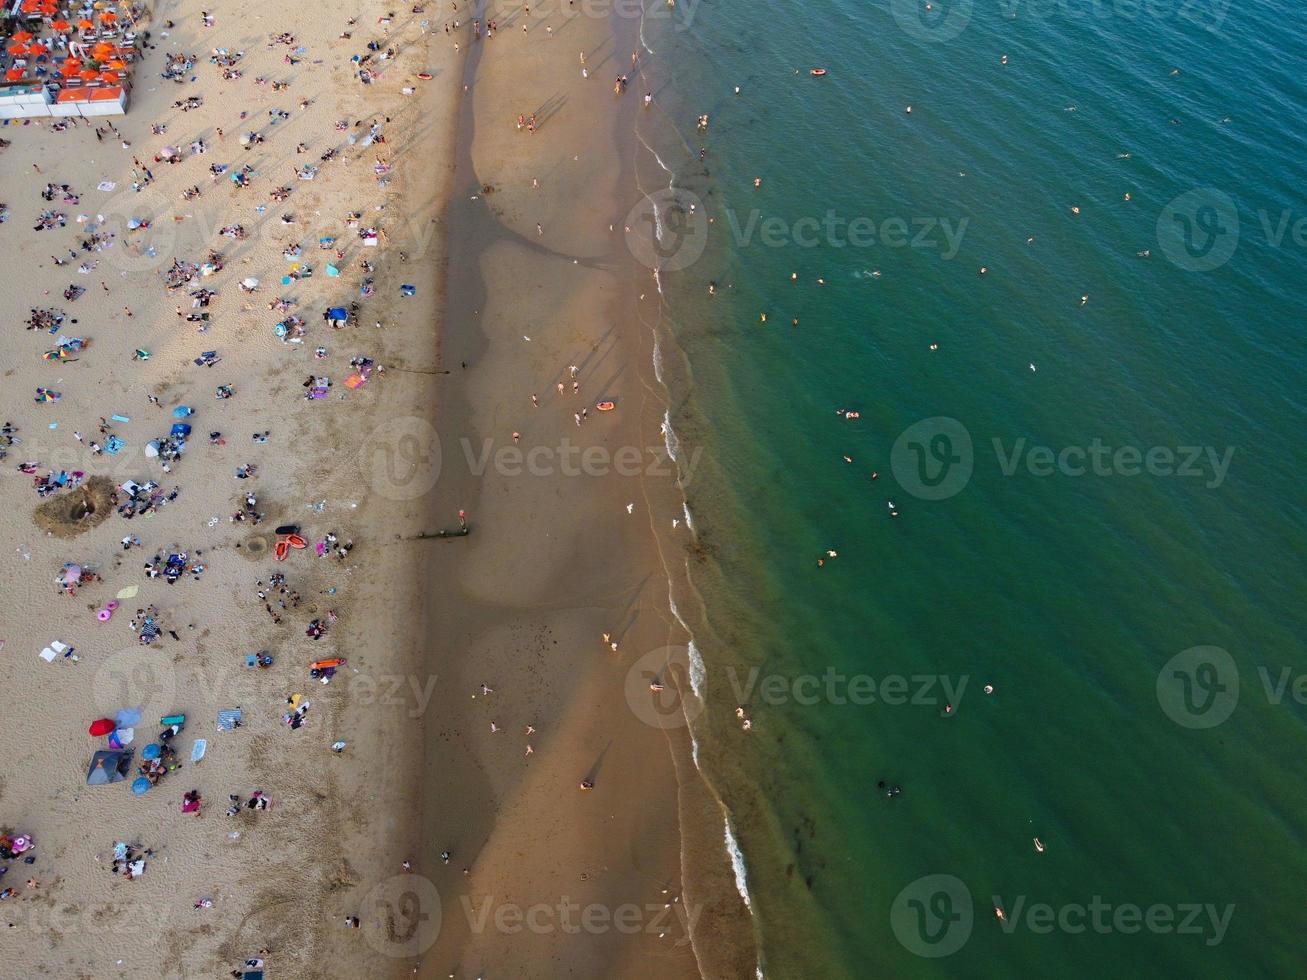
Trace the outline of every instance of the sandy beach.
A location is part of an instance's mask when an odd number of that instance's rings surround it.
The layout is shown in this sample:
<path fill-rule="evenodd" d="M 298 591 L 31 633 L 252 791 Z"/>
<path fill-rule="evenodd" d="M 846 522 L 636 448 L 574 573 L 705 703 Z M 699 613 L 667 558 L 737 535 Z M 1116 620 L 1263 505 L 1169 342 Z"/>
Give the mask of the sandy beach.
<path fill-rule="evenodd" d="M 4 465 L 6 547 L 0 568 L 9 595 L 1 637 L 8 678 L 0 735 L 12 762 L 0 793 L 0 824 L 35 836 L 34 864 L 13 864 L 4 881 L 19 892 L 1 905 L 3 958 L 14 973 L 92 976 L 223 976 L 263 950 L 271 976 L 359 975 L 402 967 L 368 914 L 421 849 L 420 782 L 424 745 L 403 692 L 430 670 L 421 641 L 427 607 L 417 587 L 431 547 L 412 536 L 457 519 L 430 495 L 405 493 L 408 439 L 434 402 L 442 238 L 461 55 L 433 39 L 440 23 L 406 10 L 384 20 L 381 5 L 307 21 L 264 4 L 232 3 L 205 28 L 199 5 L 171 5 L 151 22 L 130 109 L 100 141 L 89 124 L 53 131 L 50 120 L 3 128 L 8 220 L 0 231 L 8 267 L 3 301 L 12 325 L 0 414 L 18 429 Z M 55 470 L 160 485 L 163 504 L 128 521 L 118 513 L 70 537 L 47 536 L 33 523 L 35 479 Z M 123 784 L 85 786 L 88 761 L 106 742 L 86 735 L 90 721 L 140 708 L 133 749 L 155 740 L 160 717 L 185 713 L 176 770 L 139 798 Z M 144 446 L 168 432 L 178 405 L 194 408 L 186 453 L 165 472 Z M 224 268 L 170 293 L 162 280 L 173 260 L 201 264 L 213 248 Z M 111 873 L 116 841 L 153 851 L 136 881 Z M 55 582 L 66 561 L 95 569 L 102 580 L 61 596 Z M 186 553 L 190 569 L 172 585 L 143 567 L 158 554 Z M 53 336 L 18 329 L 31 308 L 60 310 L 66 319 Z M 273 561 L 274 527 L 297 523 L 309 547 Z M 179 83 L 159 78 L 167 54 L 195 54 L 194 67 Z M 42 362 L 61 335 L 90 341 L 72 360 Z M 335 656 L 348 662 L 325 687 L 309 676 L 308 663 Z M 320 319 L 325 307 L 361 302 L 349 326 L 334 330 Z M 273 326 L 293 313 L 305 320 L 303 343 L 283 343 Z M 162 634 L 145 645 L 130 624 L 152 605 Z M 246 801 L 260 789 L 272 805 L 225 817 L 231 793 Z M 34 218 L 47 207 L 67 213 L 67 228 L 33 232 Z M 353 391 L 344 385 L 358 357 L 375 362 L 368 382 Z M 282 722 L 292 694 L 311 704 L 298 730 Z M 309 375 L 332 379 L 326 397 L 307 401 L 300 383 Z M 315 553 L 328 534 L 353 546 L 343 558 Z M 371 55 L 372 84 L 363 87 L 348 59 Z M 240 708 L 241 728 L 218 732 L 217 711 Z M 124 445 L 110 456 L 98 419 L 120 415 L 108 428 Z M 48 664 L 37 653 L 54 639 L 74 650 Z M 215 48 L 234 56 L 235 79 L 209 60 Z M 267 649 L 274 659 L 267 669 L 245 667 L 245 655 Z M 182 794 L 200 791 L 201 817 L 181 812 Z M 108 623 L 96 611 L 135 586 Z M 166 144 L 186 154 L 176 166 L 154 158 Z M 154 177 L 134 193 L 133 157 Z M 34 403 L 36 385 L 60 391 L 58 402 Z M 305 635 L 310 622 L 336 620 L 319 640 Z M 40 195 L 48 182 L 70 186 L 47 205 Z M 236 188 L 229 173 L 250 165 L 250 186 Z M 216 294 L 200 309 L 187 293 L 203 287 Z M 378 228 L 381 247 L 367 247 L 358 231 Z M 189 762 L 195 738 L 208 741 L 203 761 Z M 314 276 L 280 284 L 297 263 Z M 192 363 L 207 350 L 221 358 L 210 368 Z M 195 96 L 202 105 L 184 112 L 172 104 Z M 71 302 L 60 295 L 72 283 L 86 290 Z M 309 164 L 319 171 L 311 182 L 293 172 Z M 261 281 L 253 294 L 237 288 L 249 276 Z M 108 248 L 82 250 L 93 234 Z M 219 233 L 241 224 L 243 240 Z M 269 586 L 279 571 L 289 593 Z M 242 133 L 263 137 L 245 150 Z M 36 478 L 15 467 L 34 461 Z"/>
<path fill-rule="evenodd" d="M 697 783 L 684 725 L 652 714 L 653 682 L 675 685 L 687 638 L 668 610 L 667 569 L 686 540 L 659 426 L 665 409 L 651 374 L 650 281 L 622 246 L 622 222 L 633 201 L 618 124 L 637 96 L 614 97 L 609 77 L 634 72 L 621 18 L 503 7 L 493 38 L 442 7 L 328 13 L 312 22 L 265 4 L 236 2 L 205 19 L 189 0 L 150 19 L 127 117 L 55 130 L 51 120 L 4 126 L 7 218 L 0 237 L 10 269 L 2 295 L 13 325 L 0 413 L 10 423 L 0 575 L 10 593 L 0 637 L 9 675 L 0 736 L 12 759 L 0 789 L 0 829 L 34 836 L 33 863 L 9 865 L 0 947 L 15 971 L 76 976 L 220 976 L 262 959 L 270 975 L 736 976 L 691 937 L 741 921 L 714 799 Z M 87 764 L 107 740 L 86 734 L 89 723 L 136 710 L 131 770 L 120 784 L 86 786 Z M 88 490 L 95 476 L 127 503 L 125 484 L 159 484 L 145 513 L 37 518 L 36 509 Z M 184 714 L 172 770 L 140 797 L 127 788 L 165 717 Z M 165 435 L 188 406 L 186 450 L 165 469 L 145 448 Z M 306 546 L 274 561 L 275 527 L 296 524 Z M 51 334 L 16 329 L 31 309 L 61 319 Z M 167 56 L 195 55 L 178 81 L 159 78 Z M 92 574 L 71 594 L 56 583 L 71 563 Z M 48 476 L 83 487 L 38 497 L 33 485 Z M 175 262 L 198 266 L 194 280 L 166 289 Z M 144 873 L 128 881 L 114 853 L 144 860 Z M 63 212 L 66 226 L 32 229 L 42 211 Z M 324 685 L 309 664 L 343 657 Z M 235 709 L 241 726 L 219 732 L 217 712 Z M 349 308 L 346 326 L 323 322 L 332 307 Z M 188 792 L 199 792 L 199 815 L 182 810 Z M 37 385 L 59 396 L 34 402 Z"/>

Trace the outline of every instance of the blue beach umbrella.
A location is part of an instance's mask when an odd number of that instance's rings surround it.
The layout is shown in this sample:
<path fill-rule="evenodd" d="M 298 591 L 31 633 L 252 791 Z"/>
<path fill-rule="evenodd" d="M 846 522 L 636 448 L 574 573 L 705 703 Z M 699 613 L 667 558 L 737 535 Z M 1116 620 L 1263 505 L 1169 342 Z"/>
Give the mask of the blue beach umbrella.
<path fill-rule="evenodd" d="M 152 761 L 158 759 L 161 753 L 161 749 L 159 745 L 155 743 L 150 743 L 145 746 L 142 751 L 142 758 L 147 761 Z"/>
<path fill-rule="evenodd" d="M 148 779 L 142 776 L 133 781 L 131 788 L 134 795 L 142 795 L 150 789 L 150 783 Z"/>

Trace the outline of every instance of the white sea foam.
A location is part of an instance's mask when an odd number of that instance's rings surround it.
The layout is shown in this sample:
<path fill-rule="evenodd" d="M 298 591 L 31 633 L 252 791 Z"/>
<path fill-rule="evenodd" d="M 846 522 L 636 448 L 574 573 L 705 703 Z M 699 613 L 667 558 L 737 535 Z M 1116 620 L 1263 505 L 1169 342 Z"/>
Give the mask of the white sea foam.
<path fill-rule="evenodd" d="M 701 702 L 704 698 L 704 689 L 706 678 L 706 669 L 700 652 L 692 638 L 688 645 L 688 656 L 690 668 L 690 679 L 692 691 Z"/>
<path fill-rule="evenodd" d="M 662 429 L 664 436 L 665 447 L 670 459 L 674 461 L 679 461 L 679 440 L 674 431 L 670 419 L 670 411 L 665 411 Z"/>
<path fill-rule="evenodd" d="M 727 849 L 732 863 L 737 890 L 746 906 L 752 914 L 752 907 L 747 885 L 747 873 L 744 858 L 732 828 L 729 814 L 725 819 L 725 837 Z"/>

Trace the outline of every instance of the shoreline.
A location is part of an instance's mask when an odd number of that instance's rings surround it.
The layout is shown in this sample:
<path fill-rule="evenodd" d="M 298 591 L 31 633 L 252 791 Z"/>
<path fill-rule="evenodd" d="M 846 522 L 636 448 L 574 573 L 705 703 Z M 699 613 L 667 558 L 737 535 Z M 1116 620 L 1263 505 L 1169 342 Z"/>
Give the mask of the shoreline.
<path fill-rule="evenodd" d="M 659 572 L 667 570 L 667 543 L 653 529 L 683 511 L 679 494 L 661 489 L 676 479 L 674 468 L 652 475 L 573 480 L 554 474 L 469 473 L 468 440 L 507 449 L 505 435 L 520 428 L 526 452 L 566 437 L 585 447 L 587 434 L 605 426 L 588 449 L 661 446 L 666 397 L 653 377 L 653 339 L 638 311 L 651 282 L 625 251 L 619 224 L 633 202 L 636 93 L 615 101 L 598 78 L 559 83 L 556 47 L 587 48 L 587 62 L 609 64 L 626 43 L 616 16 L 597 24 L 583 18 L 532 18 L 530 41 L 519 39 L 515 15 L 496 38 L 473 43 L 467 70 L 469 97 L 459 125 L 460 160 L 451 217 L 447 359 L 456 381 L 443 391 L 438 426 L 446 460 L 440 486 L 471 514 L 474 534 L 438 581 L 435 620 L 456 606 L 460 621 L 462 709 L 454 697 L 437 708 L 449 722 L 442 738 L 460 745 L 474 761 L 454 764 L 454 775 L 430 773 L 430 807 L 453 791 L 474 797 L 474 812 L 495 811 L 511 800 L 521 811 L 456 835 L 473 842 L 470 863 L 461 863 L 466 843 L 453 843 L 449 874 L 436 880 L 442 899 L 442 929 L 422 974 L 507 967 L 520 975 L 539 975 L 545 962 L 611 975 L 648 970 L 643 960 L 657 955 L 660 973 L 690 976 L 747 975 L 715 964 L 711 952 L 690 941 L 704 923 L 722 921 L 717 897 L 703 884 L 689 914 L 678 913 L 701 863 L 725 864 L 719 809 L 707 804 L 683 734 L 641 719 L 649 653 L 685 643 Z M 488 916 L 575 901 L 583 908 L 672 908 L 683 934 L 668 957 L 669 927 L 613 938 L 610 927 L 573 940 L 554 927 L 486 942 Z M 577 430 L 567 417 L 570 395 L 555 396 L 549 387 L 569 362 L 579 364 L 583 395 L 592 403 L 591 362 L 604 380 L 598 393 L 620 405 L 611 419 L 595 415 Z M 510 130 L 513 109 L 542 87 L 569 108 L 529 135 Z M 520 673 L 488 637 L 531 661 L 537 687 L 526 696 L 508 691 Z M 486 523 L 530 514 L 514 541 L 496 540 L 477 552 Z M 549 720 L 558 737 L 531 719 L 533 756 L 503 746 L 521 740 L 500 717 Z M 616 175 L 594 145 L 594 118 L 613 132 Z M 710 827 L 713 813 L 719 830 L 706 832 L 704 854 L 684 842 L 689 821 Z M 616 619 L 622 653 L 615 658 L 599 640 Z M 583 100 L 587 142 L 579 145 L 573 100 Z M 586 809 L 611 795 L 616 811 L 605 818 Z M 529 183 L 537 173 L 550 202 L 541 207 Z M 556 205 L 581 202 L 585 227 Z M 577 793 L 575 780 L 588 774 L 596 782 L 593 793 Z M 635 820 L 616 840 L 605 824 Z M 428 855 L 445 848 L 438 828 L 427 847 Z M 460 655 L 453 642 L 437 656 L 453 663 Z M 609 751 L 626 753 L 635 765 L 606 760 Z M 582 160 L 568 160 L 572 145 L 587 147 Z M 535 389 L 543 406 L 533 410 L 525 396 Z M 536 772 L 542 767 L 557 785 L 543 786 Z M 476 698 L 477 683 L 489 684 L 494 694 Z M 550 25 L 558 37 L 538 37 Z"/>

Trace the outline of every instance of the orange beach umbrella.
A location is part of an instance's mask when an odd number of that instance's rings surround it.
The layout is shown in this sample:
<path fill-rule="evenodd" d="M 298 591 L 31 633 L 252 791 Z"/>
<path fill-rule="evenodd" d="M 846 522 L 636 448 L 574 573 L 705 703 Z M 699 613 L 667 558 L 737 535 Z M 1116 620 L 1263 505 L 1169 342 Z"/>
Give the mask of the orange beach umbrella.
<path fill-rule="evenodd" d="M 15 56 L 23 55 L 27 53 L 27 46 L 21 43 L 11 43 L 7 48 L 8 53 Z"/>
<path fill-rule="evenodd" d="M 34 36 L 31 32 L 24 30 L 19 30 L 13 34 L 11 39 L 16 42 L 24 42 L 31 41 Z"/>
<path fill-rule="evenodd" d="M 49 49 L 45 44 L 39 42 L 35 42 L 28 46 L 28 54 L 32 56 L 37 56 L 48 53 Z"/>
<path fill-rule="evenodd" d="M 61 18 L 54 20 L 51 24 L 51 28 L 57 32 L 63 33 L 69 31 L 72 25 L 66 20 Z"/>
<path fill-rule="evenodd" d="M 11 82 L 16 81 L 22 78 L 24 74 L 24 70 L 20 68 L 10 68 L 5 75 L 5 79 Z"/>
<path fill-rule="evenodd" d="M 82 70 L 78 73 L 83 80 L 88 81 L 95 79 L 98 74 L 95 69 L 87 68 Z"/>
<path fill-rule="evenodd" d="M 63 62 L 60 68 L 60 74 L 65 77 L 70 77 L 77 74 L 81 69 L 81 62 L 75 58 L 69 58 Z"/>
<path fill-rule="evenodd" d="M 82 18 L 77 23 L 78 28 L 85 31 L 93 29 L 94 24 L 90 19 Z"/>

